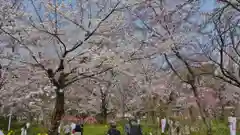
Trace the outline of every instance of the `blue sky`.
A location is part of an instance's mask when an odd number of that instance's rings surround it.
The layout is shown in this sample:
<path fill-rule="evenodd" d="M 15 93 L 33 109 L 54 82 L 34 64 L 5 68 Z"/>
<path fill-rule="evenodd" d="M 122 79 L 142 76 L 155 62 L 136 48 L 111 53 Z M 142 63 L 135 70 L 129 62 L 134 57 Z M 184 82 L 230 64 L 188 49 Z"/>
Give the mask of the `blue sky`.
<path fill-rule="evenodd" d="M 217 5 L 217 0 L 200 0 L 200 11 L 205 12 L 211 12 Z M 49 0 L 53 2 L 56 1 L 59 3 L 59 4 L 63 2 L 66 3 L 70 4 L 72 8 L 74 8 L 76 4 L 76 0 Z M 26 4 L 27 9 L 26 7 L 26 9 L 27 11 L 32 12 L 33 10 L 32 5 L 30 1 L 31 0 L 24 0 Z M 37 7 L 40 11 L 40 13 L 43 13 L 43 10 L 45 9 Z M 136 25 L 139 25 L 140 22 L 136 22 Z"/>
<path fill-rule="evenodd" d="M 203 12 L 209 12 L 214 11 L 212 10 L 218 6 L 217 0 L 200 0 L 200 11 Z M 140 28 L 144 28 L 145 27 L 141 20 L 137 20 L 134 22 L 136 26 Z M 200 18 L 199 20 L 199 15 L 199 14 L 195 16 L 197 17 L 192 18 L 194 21 L 201 22 Z M 194 20 L 196 19 L 198 20 Z"/>
<path fill-rule="evenodd" d="M 215 8 L 216 8 L 218 4 L 217 5 L 217 0 L 200 0 L 200 11 L 203 12 L 210 12 Z M 57 0 L 58 3 L 64 2 L 65 4 L 65 2 L 69 4 L 71 3 L 72 8 L 74 8 L 76 4 L 76 0 Z M 29 0 L 25 0 L 25 1 L 27 5 L 27 9 L 25 9 L 29 12 L 34 12 L 32 6 L 31 2 Z M 136 20 L 135 24 L 139 26 L 137 27 L 144 27 L 141 21 L 140 20 Z M 195 21 L 200 21 L 201 23 L 201 19 L 199 19 L 199 15 L 195 15 L 197 16 L 193 17 Z M 156 59 L 157 64 L 158 63 L 162 63 L 163 64 L 162 62 L 163 62 L 162 60 L 163 60 L 161 56 L 161 59 L 159 56 L 159 59 Z M 39 9 L 42 14 L 44 10 L 43 8 L 42 8 L 40 9 Z M 49 0 L 53 2 L 55 1 L 53 0 Z M 50 16 L 51 18 L 55 16 Z"/>
<path fill-rule="evenodd" d="M 49 0 L 50 1 L 53 3 L 55 3 L 55 1 L 59 2 L 57 3 L 59 4 L 63 2 L 64 3 L 65 3 L 71 7 L 69 8 L 73 8 L 76 7 L 76 0 Z M 25 6 L 26 8 L 24 9 L 28 12 L 35 13 L 33 6 L 30 0 L 24 0 Z M 43 17 L 44 9 L 44 8 L 40 3 L 39 5 L 39 1 L 35 0 L 34 2 L 39 14 Z M 55 15 L 51 14 L 50 13 L 49 18 L 53 18 L 54 16 Z M 67 10 L 69 10 L 68 8 Z"/>
<path fill-rule="evenodd" d="M 201 2 L 200 6 L 201 6 L 200 10 L 204 12 L 209 12 L 213 10 L 217 5 L 217 0 L 201 0 Z"/>

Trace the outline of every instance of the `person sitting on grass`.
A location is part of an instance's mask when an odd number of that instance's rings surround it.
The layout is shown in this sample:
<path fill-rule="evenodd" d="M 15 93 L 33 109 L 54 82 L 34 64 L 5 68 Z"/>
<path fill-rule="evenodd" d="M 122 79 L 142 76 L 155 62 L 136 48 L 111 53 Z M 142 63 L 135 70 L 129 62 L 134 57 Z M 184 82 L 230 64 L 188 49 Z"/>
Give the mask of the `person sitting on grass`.
<path fill-rule="evenodd" d="M 107 133 L 107 135 L 121 135 L 120 131 L 117 129 L 117 125 L 116 122 L 112 121 L 111 123 L 110 121 L 110 128 Z"/>

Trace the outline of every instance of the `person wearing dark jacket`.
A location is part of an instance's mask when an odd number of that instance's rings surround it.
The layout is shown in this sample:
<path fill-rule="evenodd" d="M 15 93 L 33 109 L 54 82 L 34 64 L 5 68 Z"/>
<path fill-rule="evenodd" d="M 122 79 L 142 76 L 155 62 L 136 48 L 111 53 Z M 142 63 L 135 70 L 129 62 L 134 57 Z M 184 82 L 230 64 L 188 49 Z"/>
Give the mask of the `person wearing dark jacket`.
<path fill-rule="evenodd" d="M 120 131 L 118 130 L 115 122 L 111 122 L 110 125 L 110 129 L 108 130 L 107 135 L 121 135 Z"/>
<path fill-rule="evenodd" d="M 127 123 L 126 123 L 124 128 L 125 134 L 126 135 L 130 135 L 130 122 L 129 122 Z"/>
<path fill-rule="evenodd" d="M 75 132 L 74 135 L 83 135 L 83 124 L 82 124 L 79 122 L 80 123 L 76 124 L 74 131 Z"/>
<path fill-rule="evenodd" d="M 129 135 L 143 135 L 141 126 L 137 121 L 136 119 L 131 119 L 133 120 L 130 120 L 129 124 L 130 126 Z"/>

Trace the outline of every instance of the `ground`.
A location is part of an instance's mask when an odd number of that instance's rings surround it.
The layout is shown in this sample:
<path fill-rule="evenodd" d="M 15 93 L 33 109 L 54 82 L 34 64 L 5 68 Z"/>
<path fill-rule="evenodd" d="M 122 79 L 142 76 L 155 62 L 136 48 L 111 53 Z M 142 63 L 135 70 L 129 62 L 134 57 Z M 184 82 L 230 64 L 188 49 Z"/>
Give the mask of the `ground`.
<path fill-rule="evenodd" d="M 106 131 L 108 130 L 108 126 L 107 125 L 103 125 L 97 124 L 99 125 L 85 125 L 84 130 L 84 135 L 106 135 Z M 212 127 L 213 127 L 214 134 L 212 135 L 229 135 L 229 129 L 226 122 L 222 123 L 223 122 L 214 122 Z M 149 131 L 153 133 L 153 135 L 156 135 L 156 130 L 153 130 L 157 128 L 157 126 L 156 125 L 142 124 L 143 126 L 144 135 L 149 135 Z M 36 135 L 39 133 L 46 132 L 46 129 L 41 128 L 39 125 L 32 125 L 29 135 Z M 23 123 L 19 123 L 13 122 L 12 124 L 12 128 L 11 128 L 15 133 L 15 135 L 19 135 L 20 134 L 20 130 Z M 191 135 L 202 135 L 206 134 L 205 130 L 204 130 L 204 126 L 200 125 L 198 126 L 203 128 L 203 129 L 196 133 L 192 133 Z M 5 132 L 7 129 L 7 121 L 1 121 L 0 124 L 0 129 L 4 129 Z M 123 124 L 119 124 L 118 128 L 123 134 Z M 240 135 L 240 132 L 239 133 L 236 135 Z M 239 130 L 237 131 L 240 131 L 240 127 Z M 159 132 L 160 134 L 160 131 Z M 154 133 L 155 131 L 155 134 Z"/>

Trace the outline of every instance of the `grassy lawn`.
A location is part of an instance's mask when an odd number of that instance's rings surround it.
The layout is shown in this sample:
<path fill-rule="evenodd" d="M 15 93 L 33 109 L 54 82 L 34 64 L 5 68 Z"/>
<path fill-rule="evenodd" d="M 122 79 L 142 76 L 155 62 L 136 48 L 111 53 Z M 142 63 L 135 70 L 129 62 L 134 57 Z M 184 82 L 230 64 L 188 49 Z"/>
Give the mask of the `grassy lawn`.
<path fill-rule="evenodd" d="M 108 129 L 108 125 L 102 125 L 98 124 L 100 125 L 85 125 L 84 128 L 84 135 L 106 135 L 106 133 Z M 229 129 L 226 123 L 218 123 L 218 122 L 212 124 L 213 132 L 214 132 L 213 135 L 229 135 Z M 35 124 L 31 125 L 30 131 L 28 135 L 36 135 L 39 133 L 46 133 L 47 130 L 38 125 L 33 125 Z M 143 129 L 144 135 L 149 135 L 149 132 L 151 132 L 154 134 L 152 135 L 156 135 L 157 130 L 156 132 L 157 127 L 156 125 L 142 124 L 143 125 Z M 19 135 L 21 130 L 22 123 L 19 123 L 13 122 L 11 128 L 14 132 L 15 130 L 15 135 Z M 202 135 L 206 134 L 206 130 L 205 130 L 203 125 L 199 124 L 196 125 L 201 129 L 198 132 L 190 134 L 193 135 Z M 3 129 L 5 132 L 7 129 L 8 121 L 3 122 L 2 120 L 0 123 L 0 129 Z M 123 123 L 120 123 L 118 127 L 122 134 L 124 133 L 123 130 Z M 237 135 L 240 135 L 240 132 L 238 132 Z M 238 131 L 240 131 L 240 127 L 239 129 L 238 127 Z M 159 127 L 158 129 L 160 130 Z M 239 127 L 239 125 L 237 126 Z M 160 131 L 159 132 L 160 134 Z"/>
<path fill-rule="evenodd" d="M 85 125 L 84 128 L 84 135 L 106 135 L 106 133 L 108 129 L 108 125 L 103 125 L 97 124 L 99 125 Z M 35 125 L 31 125 L 29 133 L 29 135 L 37 135 L 39 133 L 43 133 L 47 131 L 47 130 L 42 128 L 39 126 Z M 17 124 L 13 122 L 13 124 L 11 128 L 15 133 L 15 135 L 19 135 L 21 131 L 21 125 L 23 124 Z M 0 129 L 3 129 L 5 132 L 6 134 L 7 129 L 7 125 L 2 123 L 0 125 Z M 123 126 L 118 126 L 117 128 L 120 130 L 122 134 L 124 133 L 123 128 Z M 144 134 L 150 133 L 148 132 L 147 131 L 151 130 L 148 128 L 144 128 L 144 132 L 145 132 Z"/>
<path fill-rule="evenodd" d="M 86 125 L 84 128 L 84 135 L 106 135 L 107 129 L 108 131 L 108 126 L 104 125 Z M 214 125 L 213 128 L 214 135 L 228 135 L 230 134 L 229 131 L 228 127 L 222 124 L 218 124 L 220 125 Z M 152 135 L 156 135 L 156 130 L 153 129 L 156 129 L 156 126 L 151 125 L 145 126 L 147 125 L 143 126 L 143 129 L 144 135 L 149 135 L 149 132 L 151 132 L 154 134 Z M 202 135 L 206 134 L 205 130 L 204 129 L 202 130 L 201 131 L 196 133 L 192 133 L 191 135 Z M 119 126 L 118 128 L 121 132 L 122 134 L 124 133 L 123 130 L 123 126 Z M 237 135 L 240 135 L 240 132 L 238 132 Z M 160 134 L 160 129 L 159 132 Z"/>
<path fill-rule="evenodd" d="M 88 125 L 84 127 L 84 135 L 105 135 L 108 129 L 108 126 L 104 125 Z"/>
<path fill-rule="evenodd" d="M 84 127 L 84 135 L 106 135 L 106 133 L 108 129 L 108 125 L 87 125 L 85 126 Z M 144 127 L 144 135 L 148 135 L 150 130 L 150 128 L 148 128 Z M 124 133 L 124 131 L 123 126 L 119 126 L 116 128 L 120 130 L 123 135 Z"/>

